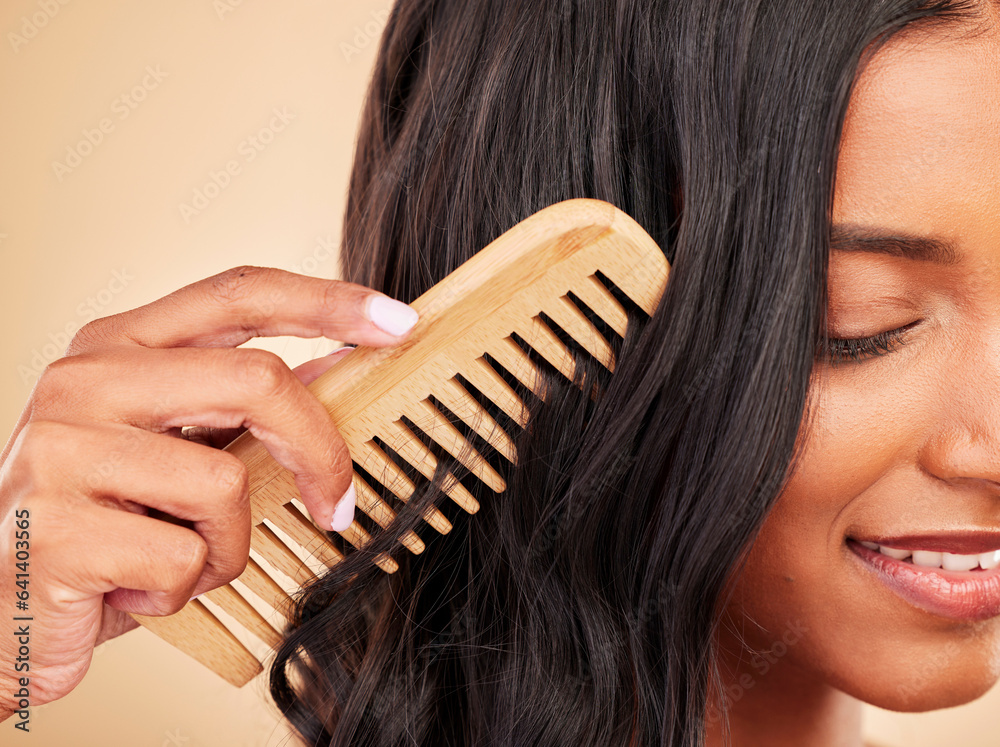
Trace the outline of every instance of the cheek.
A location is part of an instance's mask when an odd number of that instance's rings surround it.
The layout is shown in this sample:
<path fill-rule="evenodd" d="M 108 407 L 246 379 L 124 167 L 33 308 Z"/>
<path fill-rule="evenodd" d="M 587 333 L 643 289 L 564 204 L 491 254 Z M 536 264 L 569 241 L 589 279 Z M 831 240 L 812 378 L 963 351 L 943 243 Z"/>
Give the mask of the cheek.
<path fill-rule="evenodd" d="M 753 565 L 790 585 L 808 569 L 823 570 L 832 557 L 840 557 L 849 525 L 866 517 L 867 509 L 861 497 L 874 486 L 888 478 L 916 452 L 917 446 L 912 427 L 913 417 L 889 417 L 885 410 L 885 395 L 875 387 L 855 386 L 827 387 L 821 392 L 814 385 L 811 403 L 812 420 L 802 422 L 799 439 L 805 442 L 795 471 L 771 512 L 753 549 Z M 878 516 L 870 516 L 872 522 L 878 521 Z"/>
<path fill-rule="evenodd" d="M 744 571 L 733 583 L 734 592 L 727 614 L 754 621 L 740 626 L 750 645 L 765 650 L 797 631 L 794 644 L 787 647 L 786 662 L 864 701 L 895 710 L 927 710 L 965 703 L 984 693 L 1000 676 L 1000 627 L 996 619 L 974 624 L 957 624 L 913 608 L 872 578 L 844 542 L 852 527 L 892 526 L 895 510 L 876 498 L 916 469 L 915 454 L 919 445 L 919 413 L 892 417 L 885 411 L 885 391 L 853 385 L 813 405 L 814 418 L 797 469 L 771 511 L 749 553 Z"/>

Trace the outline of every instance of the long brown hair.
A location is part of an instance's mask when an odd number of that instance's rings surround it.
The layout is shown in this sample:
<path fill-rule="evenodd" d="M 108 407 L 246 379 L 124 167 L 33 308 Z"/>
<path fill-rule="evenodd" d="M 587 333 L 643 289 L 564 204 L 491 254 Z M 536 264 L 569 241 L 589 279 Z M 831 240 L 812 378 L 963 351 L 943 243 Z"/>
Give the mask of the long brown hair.
<path fill-rule="evenodd" d="M 619 364 L 612 378 L 581 349 L 574 348 L 581 374 L 607 387 L 597 404 L 548 369 L 549 405 L 533 399 L 529 431 L 518 432 L 518 467 L 492 460 L 510 487 L 499 497 L 441 453 L 441 468 L 454 470 L 483 506 L 473 518 L 456 509 L 426 480 L 392 527 L 298 594 L 294 616 L 270 673 L 272 697 L 309 745 L 700 745 L 716 616 L 725 581 L 738 567 L 793 464 L 811 368 L 822 341 L 829 224 L 838 142 L 858 66 L 892 33 L 917 20 L 948 21 L 974 9 L 970 2 L 908 0 L 398 0 L 388 21 L 364 112 L 346 214 L 342 276 L 410 302 L 510 227 L 547 205 L 577 196 L 607 200 L 634 217 L 660 245 L 673 266 L 667 293 L 649 323 L 633 308 L 628 340 L 614 338 Z M 420 529 L 420 514 L 432 502 L 455 524 L 448 537 Z M 397 538 L 414 527 L 428 544 L 420 557 L 401 552 Z M 401 568 L 389 577 L 370 563 L 379 552 L 392 552 Z M 519 430 L 494 407 L 491 412 L 510 433 Z M 466 432 L 485 456 L 492 449 Z"/>

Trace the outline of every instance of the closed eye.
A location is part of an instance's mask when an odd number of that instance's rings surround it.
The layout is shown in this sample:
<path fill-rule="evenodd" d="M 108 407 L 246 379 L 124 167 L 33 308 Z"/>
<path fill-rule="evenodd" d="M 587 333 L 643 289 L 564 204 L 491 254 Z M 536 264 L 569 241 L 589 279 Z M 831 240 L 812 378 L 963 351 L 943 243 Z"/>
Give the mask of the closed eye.
<path fill-rule="evenodd" d="M 825 349 L 821 350 L 821 355 L 825 360 L 834 364 L 845 362 L 851 362 L 858 363 L 869 359 L 886 355 L 896 350 L 903 344 L 902 339 L 905 333 L 920 322 L 916 321 L 897 329 L 886 331 L 870 337 L 860 338 L 827 338 Z"/>

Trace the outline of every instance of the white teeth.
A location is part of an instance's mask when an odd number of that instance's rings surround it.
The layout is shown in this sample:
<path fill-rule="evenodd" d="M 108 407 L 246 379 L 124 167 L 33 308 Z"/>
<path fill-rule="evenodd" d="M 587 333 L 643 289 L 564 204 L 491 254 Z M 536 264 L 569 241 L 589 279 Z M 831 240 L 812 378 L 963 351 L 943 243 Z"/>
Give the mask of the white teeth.
<path fill-rule="evenodd" d="M 884 554 L 895 559 L 900 560 L 907 559 L 912 553 L 910 552 L 912 551 L 885 547 L 880 547 L 879 551 Z"/>
<path fill-rule="evenodd" d="M 1000 566 L 1000 550 L 989 552 L 979 555 L 979 560 L 980 566 L 984 569 L 992 569 Z"/>
<path fill-rule="evenodd" d="M 912 558 L 914 564 L 923 567 L 941 567 L 942 559 L 942 553 L 938 552 L 917 550 L 913 551 Z"/>
<path fill-rule="evenodd" d="M 868 541 L 857 541 L 863 546 L 897 560 L 905 560 L 910 559 L 914 565 L 931 568 L 941 568 L 952 571 L 969 571 L 979 568 L 986 570 L 994 569 L 1000 567 L 1000 549 L 984 553 L 967 555 L 953 553 L 918 550 L 914 551 L 881 546 L 876 543 Z"/>
<path fill-rule="evenodd" d="M 958 571 L 967 571 L 979 566 L 980 562 L 980 555 L 963 555 L 944 552 L 942 555 L 942 567 L 947 570 Z"/>

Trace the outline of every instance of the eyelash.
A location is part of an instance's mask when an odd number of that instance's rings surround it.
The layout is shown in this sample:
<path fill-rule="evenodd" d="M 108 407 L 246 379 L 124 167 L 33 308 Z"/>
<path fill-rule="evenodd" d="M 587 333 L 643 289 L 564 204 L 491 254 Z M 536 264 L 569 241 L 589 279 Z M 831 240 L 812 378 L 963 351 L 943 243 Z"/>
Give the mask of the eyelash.
<path fill-rule="evenodd" d="M 883 356 L 892 352 L 901 344 L 901 340 L 907 331 L 919 322 L 914 322 L 903 327 L 866 338 L 853 338 L 847 339 L 829 338 L 825 351 L 825 359 L 833 364 L 848 361 L 856 363 L 873 358 Z"/>

